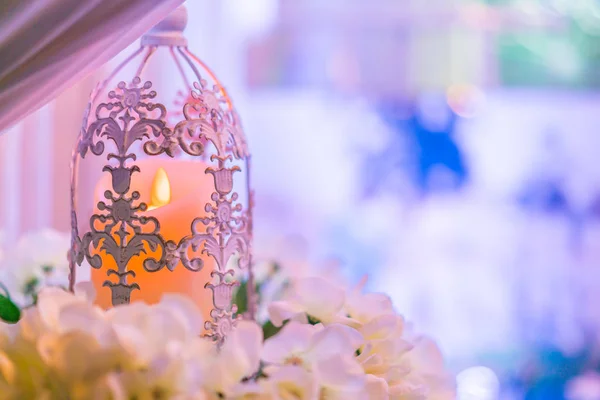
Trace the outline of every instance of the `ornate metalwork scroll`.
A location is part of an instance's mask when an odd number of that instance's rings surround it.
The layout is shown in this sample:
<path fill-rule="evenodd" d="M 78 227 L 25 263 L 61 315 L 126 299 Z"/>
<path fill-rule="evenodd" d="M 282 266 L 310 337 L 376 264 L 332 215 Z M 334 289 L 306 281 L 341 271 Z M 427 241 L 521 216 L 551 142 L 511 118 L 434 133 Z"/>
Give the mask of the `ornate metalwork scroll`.
<path fill-rule="evenodd" d="M 247 165 L 249 154 L 238 116 L 226 103 L 219 86 L 208 88 L 206 81 L 195 82 L 187 102 L 182 106 L 181 120 L 171 128 L 167 122 L 167 110 L 164 105 L 153 102 L 157 95 L 150 82 L 143 82 L 137 77 L 129 84 L 121 81 L 114 90 L 108 93 L 108 101 L 97 105 L 94 110 L 88 108 L 78 140 L 73 160 L 75 171 L 78 157 L 105 156 L 106 162 L 101 171 L 110 175 L 110 188 L 105 191 L 89 221 L 89 230 L 80 236 L 73 199 L 72 226 L 73 236 L 71 286 L 75 279 L 74 263 L 81 265 L 85 259 L 93 269 L 105 268 L 107 278 L 102 285 L 112 292 L 112 305 L 129 303 L 132 291 L 145 289 L 136 281 L 136 273 L 128 267 L 133 257 L 141 257 L 144 272 L 151 273 L 165 269 L 185 268 L 191 271 L 199 271 L 205 266 L 202 257 L 214 258 L 216 268 L 211 273 L 212 281 L 205 286 L 212 291 L 214 307 L 205 326 L 209 336 L 220 343 L 235 323 L 236 306 L 232 302 L 233 291 L 240 284 L 232 279 L 234 272 L 231 261 L 236 259 L 238 268 L 245 269 L 250 266 L 251 202 L 245 210 L 234 187 L 234 177 L 241 174 L 240 164 Z M 163 238 L 159 219 L 145 214 L 149 206 L 140 200 L 140 192 L 132 189 L 132 176 L 141 172 L 133 146 L 137 141 L 147 156 L 165 155 L 171 158 L 182 152 L 190 156 L 199 157 L 212 163 L 205 173 L 212 176 L 214 190 L 204 208 L 207 215 L 194 218 L 189 234 L 177 242 Z M 104 264 L 107 259 L 114 261 L 114 267 L 109 268 Z M 72 183 L 72 200 L 75 196 L 75 179 Z"/>

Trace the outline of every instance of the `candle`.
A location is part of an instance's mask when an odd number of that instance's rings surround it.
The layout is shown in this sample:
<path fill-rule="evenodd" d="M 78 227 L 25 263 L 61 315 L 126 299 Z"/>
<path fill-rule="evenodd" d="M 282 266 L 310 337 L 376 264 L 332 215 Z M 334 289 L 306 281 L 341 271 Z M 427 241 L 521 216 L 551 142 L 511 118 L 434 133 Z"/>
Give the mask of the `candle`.
<path fill-rule="evenodd" d="M 146 212 L 137 211 L 139 215 L 157 218 L 160 224 L 160 233 L 165 239 L 179 243 L 180 239 L 191 234 L 191 223 L 195 218 L 206 216 L 205 204 L 211 202 L 210 196 L 214 191 L 213 177 L 205 172 L 207 164 L 200 162 L 193 162 L 177 160 L 152 159 L 135 162 L 141 171 L 132 174 L 130 191 L 124 196 L 129 198 L 134 190 L 140 193 L 140 199 L 134 202 L 134 207 L 142 201 L 149 206 Z M 158 302 L 164 293 L 170 292 L 188 295 L 201 309 L 205 320 L 209 320 L 209 313 L 212 308 L 212 294 L 210 289 L 205 289 L 205 284 L 210 281 L 210 272 L 216 267 L 213 259 L 204 254 L 200 257 L 204 262 L 204 267 L 199 271 L 190 271 L 180 264 L 171 272 L 166 266 L 158 272 L 149 272 L 143 269 L 142 261 L 149 255 L 143 253 L 132 258 L 127 265 L 127 270 L 135 272 L 135 277 L 127 276 L 128 284 L 137 283 L 141 289 L 131 291 L 131 301 L 144 301 L 151 304 Z M 109 268 L 117 269 L 116 264 L 111 256 L 101 252 L 102 264 L 101 269 L 92 269 L 92 281 L 98 293 L 96 303 L 103 308 L 110 308 L 112 304 L 112 289 L 103 285 L 105 281 L 118 282 L 116 275 L 106 276 Z M 98 183 L 95 192 L 95 214 L 105 214 L 107 211 L 99 211 L 98 201 L 105 201 L 109 206 L 110 200 L 105 200 L 104 192 L 113 188 L 110 174 L 106 173 Z"/>

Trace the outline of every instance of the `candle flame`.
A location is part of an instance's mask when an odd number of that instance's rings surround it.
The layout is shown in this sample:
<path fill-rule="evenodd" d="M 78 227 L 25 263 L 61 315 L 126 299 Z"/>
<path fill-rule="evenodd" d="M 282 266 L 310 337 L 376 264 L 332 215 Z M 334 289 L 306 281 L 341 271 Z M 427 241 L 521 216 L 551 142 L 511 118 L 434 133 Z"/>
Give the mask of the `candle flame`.
<path fill-rule="evenodd" d="M 169 204 L 171 200 L 171 192 L 170 183 L 166 171 L 162 168 L 158 168 L 155 175 L 152 183 L 151 192 L 150 204 L 148 210 L 156 209 L 157 208 Z"/>

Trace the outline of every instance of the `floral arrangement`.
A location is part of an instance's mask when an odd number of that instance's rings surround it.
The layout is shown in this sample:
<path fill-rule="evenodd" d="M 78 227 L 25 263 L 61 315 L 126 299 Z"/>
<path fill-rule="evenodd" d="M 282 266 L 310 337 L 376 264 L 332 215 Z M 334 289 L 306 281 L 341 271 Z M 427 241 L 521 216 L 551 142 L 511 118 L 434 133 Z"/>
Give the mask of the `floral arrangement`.
<path fill-rule="evenodd" d="M 0 315 L 6 322 L 0 322 L 0 399 L 112 399 L 116 400 L 199 399 L 251 399 L 268 400 L 315 399 L 438 400 L 455 398 L 453 383 L 444 368 L 440 351 L 431 339 L 414 334 L 402 317 L 395 312 L 388 296 L 376 293 L 363 293 L 364 279 L 359 285 L 347 288 L 325 275 L 292 276 L 272 264 L 266 264 L 258 278 L 261 314 L 258 322 L 240 319 L 220 348 L 201 336 L 203 321 L 200 311 L 190 299 L 176 294 L 166 294 L 159 304 L 132 303 L 105 311 L 93 304 L 94 294 L 90 283 L 79 283 L 73 293 L 46 283 L 48 264 L 38 276 L 39 290 L 26 295 L 27 284 L 19 286 L 21 300 L 32 300 L 27 304 L 15 304 L 7 284 L 0 305 Z M 240 289 L 236 300 L 241 310 L 245 307 L 245 300 Z M 23 278 L 15 282 L 30 282 Z"/>

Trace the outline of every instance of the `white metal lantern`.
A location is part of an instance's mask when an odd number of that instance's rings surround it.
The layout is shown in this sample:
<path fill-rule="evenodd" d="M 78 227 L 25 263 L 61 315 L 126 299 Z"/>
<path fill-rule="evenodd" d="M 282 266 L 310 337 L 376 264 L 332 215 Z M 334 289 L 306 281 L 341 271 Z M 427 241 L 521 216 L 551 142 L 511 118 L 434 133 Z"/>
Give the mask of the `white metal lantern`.
<path fill-rule="evenodd" d="M 252 204 L 249 183 L 249 153 L 239 117 L 228 94 L 212 72 L 189 50 L 183 33 L 187 20 L 186 9 L 181 7 L 142 38 L 140 47 L 110 74 L 92 94 L 73 155 L 72 174 L 72 243 L 70 284 L 72 289 L 76 279 L 76 265 L 89 264 L 100 305 L 108 307 L 140 300 L 152 302 L 164 293 L 174 291 L 188 294 L 206 313 L 205 334 L 220 342 L 235 323 L 237 310 L 232 301 L 233 292 L 240 284 L 240 272 L 245 271 L 252 289 L 251 258 Z M 165 60 L 171 60 L 171 72 L 149 66 L 153 60 Z M 253 293 L 249 293 L 249 315 L 253 312 Z"/>

